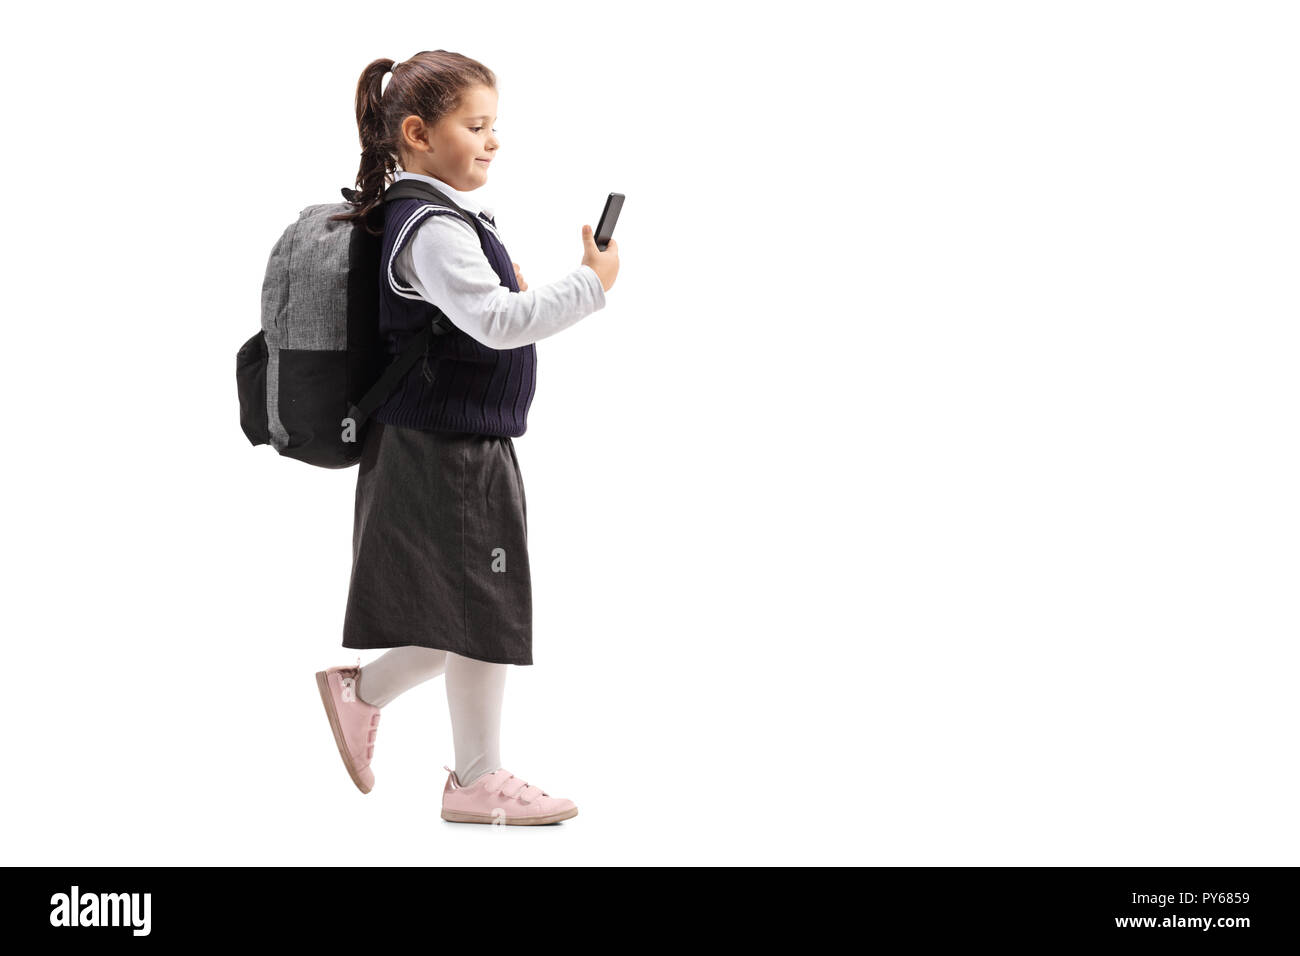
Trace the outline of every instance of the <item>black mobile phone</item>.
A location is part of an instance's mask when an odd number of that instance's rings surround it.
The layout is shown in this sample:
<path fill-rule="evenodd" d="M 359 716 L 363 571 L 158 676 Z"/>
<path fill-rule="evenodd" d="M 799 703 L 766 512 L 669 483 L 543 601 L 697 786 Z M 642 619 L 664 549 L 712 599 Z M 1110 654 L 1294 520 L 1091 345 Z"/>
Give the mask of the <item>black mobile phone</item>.
<path fill-rule="evenodd" d="M 594 240 L 598 248 L 602 251 L 606 251 L 608 243 L 611 238 L 625 198 L 624 194 L 611 192 L 608 197 L 594 234 Z"/>

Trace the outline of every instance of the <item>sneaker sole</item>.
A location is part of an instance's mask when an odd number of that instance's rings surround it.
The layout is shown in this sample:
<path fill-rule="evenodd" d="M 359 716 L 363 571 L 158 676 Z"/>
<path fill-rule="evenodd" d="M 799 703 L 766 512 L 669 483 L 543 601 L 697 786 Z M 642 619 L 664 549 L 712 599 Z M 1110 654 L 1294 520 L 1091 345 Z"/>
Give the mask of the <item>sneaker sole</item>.
<path fill-rule="evenodd" d="M 364 785 L 353 768 L 331 693 L 327 681 L 326 672 L 317 672 L 315 676 L 322 701 L 341 757 L 351 779 L 362 793 L 369 793 L 371 788 Z"/>
<path fill-rule="evenodd" d="M 552 814 L 533 817 L 504 817 L 504 825 L 543 825 L 557 822 L 571 818 L 578 814 L 578 808 L 574 807 L 570 809 Z M 441 818 L 449 822 L 485 824 L 497 824 L 500 817 L 496 816 L 442 809 Z"/>

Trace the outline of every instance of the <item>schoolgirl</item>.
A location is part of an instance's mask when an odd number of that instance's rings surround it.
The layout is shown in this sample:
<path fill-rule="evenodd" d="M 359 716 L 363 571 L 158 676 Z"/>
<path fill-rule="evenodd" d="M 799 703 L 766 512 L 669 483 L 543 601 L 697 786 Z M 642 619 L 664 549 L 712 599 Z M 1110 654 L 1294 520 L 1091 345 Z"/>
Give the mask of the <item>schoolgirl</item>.
<path fill-rule="evenodd" d="M 499 730 L 507 665 L 532 665 L 532 608 L 524 484 L 512 438 L 523 435 L 535 389 L 536 343 L 602 308 L 618 271 L 617 243 L 600 252 L 588 224 L 582 227 L 583 263 L 557 282 L 532 290 L 505 249 L 491 209 L 475 198 L 498 151 L 496 77 L 485 65 L 458 53 L 423 51 L 403 63 L 377 59 L 361 74 L 356 100 L 362 155 L 352 218 L 378 236 L 377 218 L 383 216 L 379 327 L 391 361 L 440 308 L 453 325 L 448 334 L 432 337 L 428 352 L 372 416 L 359 464 L 354 510 L 353 563 L 343 631 L 343 647 L 387 651 L 369 663 L 328 668 L 315 676 L 340 755 L 355 785 L 369 793 L 375 779 L 370 768 L 381 709 L 400 694 L 440 674 L 444 674 L 456 756 L 443 792 L 442 818 L 453 822 L 543 824 L 573 817 L 578 807 L 513 775 L 500 764 Z M 412 198 L 381 202 L 388 184 L 404 178 L 423 180 L 477 219 L 474 227 L 452 209 Z"/>

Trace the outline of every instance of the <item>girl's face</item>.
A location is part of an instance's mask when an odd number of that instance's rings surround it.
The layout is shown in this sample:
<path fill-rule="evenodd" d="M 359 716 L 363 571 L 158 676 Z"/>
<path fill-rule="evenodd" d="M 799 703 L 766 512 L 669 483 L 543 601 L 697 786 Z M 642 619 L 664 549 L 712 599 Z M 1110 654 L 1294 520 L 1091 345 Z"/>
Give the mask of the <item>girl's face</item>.
<path fill-rule="evenodd" d="M 417 115 L 408 116 L 403 124 L 403 145 L 412 165 L 403 167 L 411 171 L 433 176 L 462 192 L 479 188 L 488 181 L 488 162 L 494 157 L 499 144 L 492 127 L 496 120 L 497 92 L 490 87 L 476 86 L 465 93 L 460 107 L 453 113 L 446 115 L 430 130 Z"/>

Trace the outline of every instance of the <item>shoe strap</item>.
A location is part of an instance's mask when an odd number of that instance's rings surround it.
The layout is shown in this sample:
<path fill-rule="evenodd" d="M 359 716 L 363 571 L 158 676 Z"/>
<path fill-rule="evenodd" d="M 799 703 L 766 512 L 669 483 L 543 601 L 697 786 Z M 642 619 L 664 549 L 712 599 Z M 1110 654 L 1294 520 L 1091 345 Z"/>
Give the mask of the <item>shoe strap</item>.
<path fill-rule="evenodd" d="M 502 796 L 517 799 L 526 804 L 531 802 L 544 794 L 541 789 L 503 770 L 501 774 L 503 778 L 495 788 L 487 788 L 488 792 L 499 792 Z M 517 785 L 512 789 L 506 789 L 513 785 L 517 780 Z"/>

